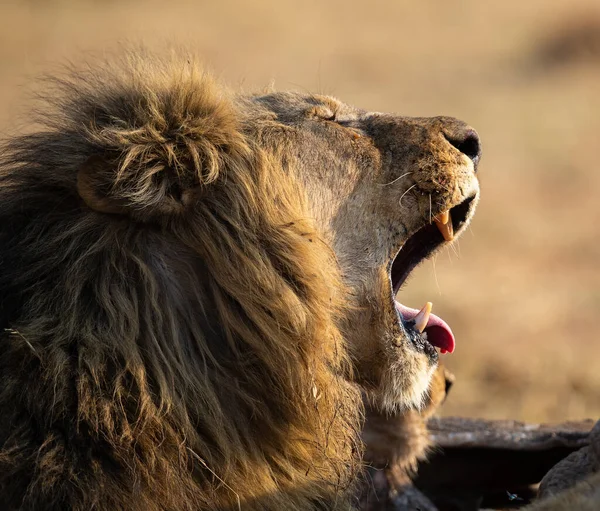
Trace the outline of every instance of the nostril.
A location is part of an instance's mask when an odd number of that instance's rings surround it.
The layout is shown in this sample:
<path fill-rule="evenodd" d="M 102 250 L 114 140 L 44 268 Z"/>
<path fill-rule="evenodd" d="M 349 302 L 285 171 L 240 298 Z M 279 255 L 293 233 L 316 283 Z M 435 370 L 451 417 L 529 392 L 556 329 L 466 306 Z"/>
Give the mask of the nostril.
<path fill-rule="evenodd" d="M 478 162 L 481 153 L 480 140 L 476 131 L 471 129 L 458 136 L 451 136 L 445 133 L 445 138 L 457 149 L 471 159 L 474 163 Z"/>

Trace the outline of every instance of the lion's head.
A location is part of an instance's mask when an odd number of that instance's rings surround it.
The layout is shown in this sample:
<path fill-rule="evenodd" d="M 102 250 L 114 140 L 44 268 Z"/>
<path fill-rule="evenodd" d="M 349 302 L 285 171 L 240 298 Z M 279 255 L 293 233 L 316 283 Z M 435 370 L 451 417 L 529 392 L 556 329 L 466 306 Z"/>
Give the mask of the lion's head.
<path fill-rule="evenodd" d="M 348 505 L 342 496 L 351 483 L 359 451 L 360 388 L 388 408 L 419 405 L 438 361 L 435 346 L 452 352 L 454 341 L 444 321 L 397 305 L 393 297 L 412 268 L 467 225 L 477 201 L 478 136 L 470 127 L 452 118 L 414 119 L 360 110 L 325 96 L 291 93 L 242 96 L 230 94 L 186 61 L 167 63 L 131 55 L 119 64 L 105 64 L 55 80 L 34 131 L 6 141 L 0 159 L 0 508 L 48 506 L 58 509 L 238 509 L 332 509 Z"/>
<path fill-rule="evenodd" d="M 454 338 L 448 324 L 430 313 L 428 304 L 421 314 L 395 301 L 395 296 L 413 268 L 433 252 L 461 233 L 472 217 L 478 198 L 479 189 L 476 172 L 480 154 L 478 134 L 464 123 L 453 118 L 409 118 L 357 109 L 330 97 L 293 93 L 276 93 L 251 99 L 263 116 L 271 116 L 279 131 L 274 135 L 264 138 L 268 147 L 285 148 L 286 161 L 304 187 L 311 216 L 316 219 L 318 229 L 329 237 L 348 290 L 346 300 L 351 306 L 343 324 L 344 337 L 355 364 L 357 378 L 375 400 L 390 408 L 419 405 L 426 391 L 438 358 L 436 347 L 443 352 L 454 350 Z"/>

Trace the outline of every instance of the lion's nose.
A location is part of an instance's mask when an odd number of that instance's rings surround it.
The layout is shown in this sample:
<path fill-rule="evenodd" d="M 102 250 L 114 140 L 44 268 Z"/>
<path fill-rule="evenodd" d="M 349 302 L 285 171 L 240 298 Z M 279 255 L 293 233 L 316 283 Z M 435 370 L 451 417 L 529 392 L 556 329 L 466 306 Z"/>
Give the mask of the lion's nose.
<path fill-rule="evenodd" d="M 444 135 L 448 142 L 458 150 L 470 158 L 476 167 L 478 163 L 481 155 L 481 147 L 479 135 L 473 128 L 466 126 L 457 126 L 452 129 L 444 130 Z"/>

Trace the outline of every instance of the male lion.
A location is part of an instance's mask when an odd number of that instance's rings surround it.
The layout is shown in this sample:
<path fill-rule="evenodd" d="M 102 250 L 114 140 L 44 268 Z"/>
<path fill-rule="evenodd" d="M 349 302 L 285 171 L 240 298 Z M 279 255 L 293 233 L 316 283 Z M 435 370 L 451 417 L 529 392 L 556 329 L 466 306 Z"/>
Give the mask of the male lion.
<path fill-rule="evenodd" d="M 8 139 L 0 153 L 0 510 L 326 510 L 351 508 L 351 487 L 361 453 L 358 437 L 362 389 L 387 409 L 419 406 L 442 350 L 453 351 L 454 339 L 442 319 L 395 304 L 394 295 L 415 265 L 466 227 L 478 198 L 476 170 L 480 149 L 476 132 L 455 118 L 406 118 L 356 109 L 330 97 L 293 93 L 235 96 L 215 84 L 186 59 L 167 62 L 133 55 L 71 74 L 47 84 L 47 99 L 30 132 Z"/>

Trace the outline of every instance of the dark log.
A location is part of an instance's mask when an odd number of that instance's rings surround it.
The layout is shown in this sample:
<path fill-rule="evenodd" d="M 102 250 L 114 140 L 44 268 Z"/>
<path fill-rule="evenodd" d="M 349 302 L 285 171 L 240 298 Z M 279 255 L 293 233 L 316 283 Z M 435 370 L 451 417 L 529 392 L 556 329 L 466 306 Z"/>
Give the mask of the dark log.
<path fill-rule="evenodd" d="M 528 451 L 543 450 L 558 447 L 577 449 L 588 444 L 588 435 L 595 423 L 594 419 L 556 424 L 530 424 L 509 420 L 488 420 L 453 417 L 445 418 L 432 418 L 427 423 L 430 435 L 434 443 L 442 448 L 466 448 L 507 449 L 513 451 L 524 450 Z"/>
<path fill-rule="evenodd" d="M 593 420 L 547 425 L 526 424 L 514 421 L 498 421 L 450 417 L 430 420 L 428 424 L 433 443 L 438 446 L 426 462 L 420 465 L 414 484 L 433 501 L 440 511 L 450 510 L 457 511 L 476 510 L 480 507 L 501 508 L 516 508 L 526 504 L 534 497 L 536 485 L 553 466 L 571 453 L 589 443 L 589 432 L 595 424 Z"/>

